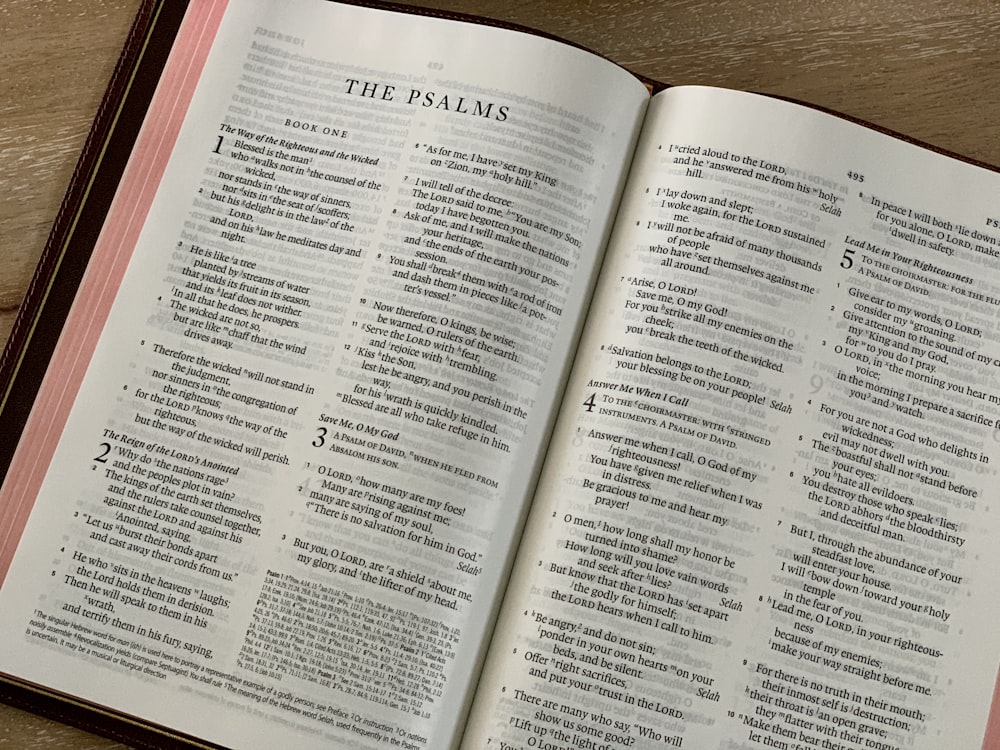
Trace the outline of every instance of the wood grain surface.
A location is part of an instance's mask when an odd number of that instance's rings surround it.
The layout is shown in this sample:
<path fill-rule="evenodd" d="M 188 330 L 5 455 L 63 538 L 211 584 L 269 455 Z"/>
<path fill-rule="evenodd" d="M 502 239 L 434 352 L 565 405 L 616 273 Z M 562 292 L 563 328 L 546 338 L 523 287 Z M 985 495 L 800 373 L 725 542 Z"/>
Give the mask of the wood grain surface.
<path fill-rule="evenodd" d="M 415 4 L 482 15 L 532 27 L 579 43 L 643 75 L 674 84 L 699 83 L 771 93 L 812 102 L 991 164 L 1000 164 L 1000 4 L 993 0 L 828 0 L 812 3 L 790 0 L 442 0 Z M 139 0 L 2 0 L 0 11 L 0 339 L 5 341 Z M 0 747 L 15 750 L 120 748 L 124 746 L 0 704 Z"/>

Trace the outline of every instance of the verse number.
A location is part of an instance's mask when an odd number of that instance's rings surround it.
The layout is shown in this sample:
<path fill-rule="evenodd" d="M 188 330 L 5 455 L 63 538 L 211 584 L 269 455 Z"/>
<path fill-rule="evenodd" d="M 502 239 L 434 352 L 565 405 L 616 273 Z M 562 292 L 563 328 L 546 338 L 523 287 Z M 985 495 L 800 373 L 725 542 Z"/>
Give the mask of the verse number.
<path fill-rule="evenodd" d="M 317 448 L 321 448 L 325 445 L 328 429 L 325 427 L 318 427 L 316 436 L 312 442 L 312 446 Z"/>
<path fill-rule="evenodd" d="M 812 390 L 810 391 L 810 395 L 813 395 L 817 393 L 822 390 L 824 383 L 823 377 L 817 374 L 812 374 L 810 381 L 810 386 Z"/>
<path fill-rule="evenodd" d="M 93 458 L 93 461 L 100 463 L 107 463 L 107 457 L 110 453 L 112 449 L 111 445 L 106 442 L 101 442 L 100 445 L 101 450 L 99 454 Z"/>
<path fill-rule="evenodd" d="M 863 174 L 853 171 L 848 171 L 847 174 L 848 179 L 859 183 L 863 183 L 865 178 Z"/>
<path fill-rule="evenodd" d="M 596 392 L 595 394 L 591 394 L 589 398 L 584 401 L 583 404 L 585 406 L 588 413 L 592 412 L 596 406 Z"/>

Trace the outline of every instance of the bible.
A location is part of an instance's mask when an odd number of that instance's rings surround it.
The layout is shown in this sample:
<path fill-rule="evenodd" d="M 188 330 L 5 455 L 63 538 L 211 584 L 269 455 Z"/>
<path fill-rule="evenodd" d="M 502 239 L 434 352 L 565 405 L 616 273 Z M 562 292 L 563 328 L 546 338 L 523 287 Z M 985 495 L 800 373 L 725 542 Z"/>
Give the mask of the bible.
<path fill-rule="evenodd" d="M 737 91 L 658 84 L 571 44 L 508 25 L 388 5 L 299 0 L 148 0 L 141 11 L 0 364 L 0 635 L 0 698 L 139 746 L 434 748 L 995 748 L 994 697 L 1000 654 L 995 628 L 997 404 L 1000 231 L 997 171 L 807 105 Z"/>

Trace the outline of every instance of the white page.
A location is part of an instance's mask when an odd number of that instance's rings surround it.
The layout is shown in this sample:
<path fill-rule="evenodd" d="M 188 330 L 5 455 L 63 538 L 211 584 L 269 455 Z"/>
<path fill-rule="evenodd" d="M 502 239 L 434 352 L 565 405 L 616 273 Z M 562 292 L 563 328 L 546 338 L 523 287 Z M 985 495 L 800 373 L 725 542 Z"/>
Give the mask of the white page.
<path fill-rule="evenodd" d="M 477 701 L 467 745 L 659 748 L 980 748 L 998 674 L 996 492 L 997 439 L 997 282 L 992 273 L 1000 247 L 997 175 L 806 108 L 742 93 L 678 87 L 654 98 L 578 358 Z"/>
<path fill-rule="evenodd" d="M 551 417 L 646 97 L 645 88 L 617 67 L 566 45 L 494 28 L 313 1 L 229 3 L 137 242 L 36 500 L 31 463 L 54 439 L 44 435 L 22 446 L 4 491 L 4 503 L 35 503 L 0 595 L 0 630 L 8 643 L 0 670 L 229 746 L 443 747 L 460 722 Z M 158 178 L 155 159 L 133 167 L 111 223 L 146 205 L 146 178 Z M 61 346 L 99 328 L 79 300 Z M 73 400 L 62 395 L 64 360 L 45 385 L 38 411 Z M 170 112 L 146 124 L 146 147 L 175 125 Z M 199 50 L 197 33 L 167 76 L 184 76 Z M 201 26 L 210 37 L 215 4 L 195 2 L 189 16 L 208 13 Z M 88 278 L 99 286 L 110 272 L 99 260 Z"/>

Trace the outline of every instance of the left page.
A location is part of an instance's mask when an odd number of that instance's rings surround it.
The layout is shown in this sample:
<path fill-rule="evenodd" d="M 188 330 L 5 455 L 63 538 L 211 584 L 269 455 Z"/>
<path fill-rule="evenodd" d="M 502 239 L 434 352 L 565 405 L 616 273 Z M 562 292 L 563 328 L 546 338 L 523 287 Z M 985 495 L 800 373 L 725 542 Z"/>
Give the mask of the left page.
<path fill-rule="evenodd" d="M 332 3 L 198 0 L 192 4 L 0 495 L 0 636 L 11 646 L 0 655 L 0 672 L 179 732 L 228 746 L 441 748 L 451 744 L 460 725 L 535 475 L 648 93 L 622 69 L 570 46 L 511 30 Z"/>

